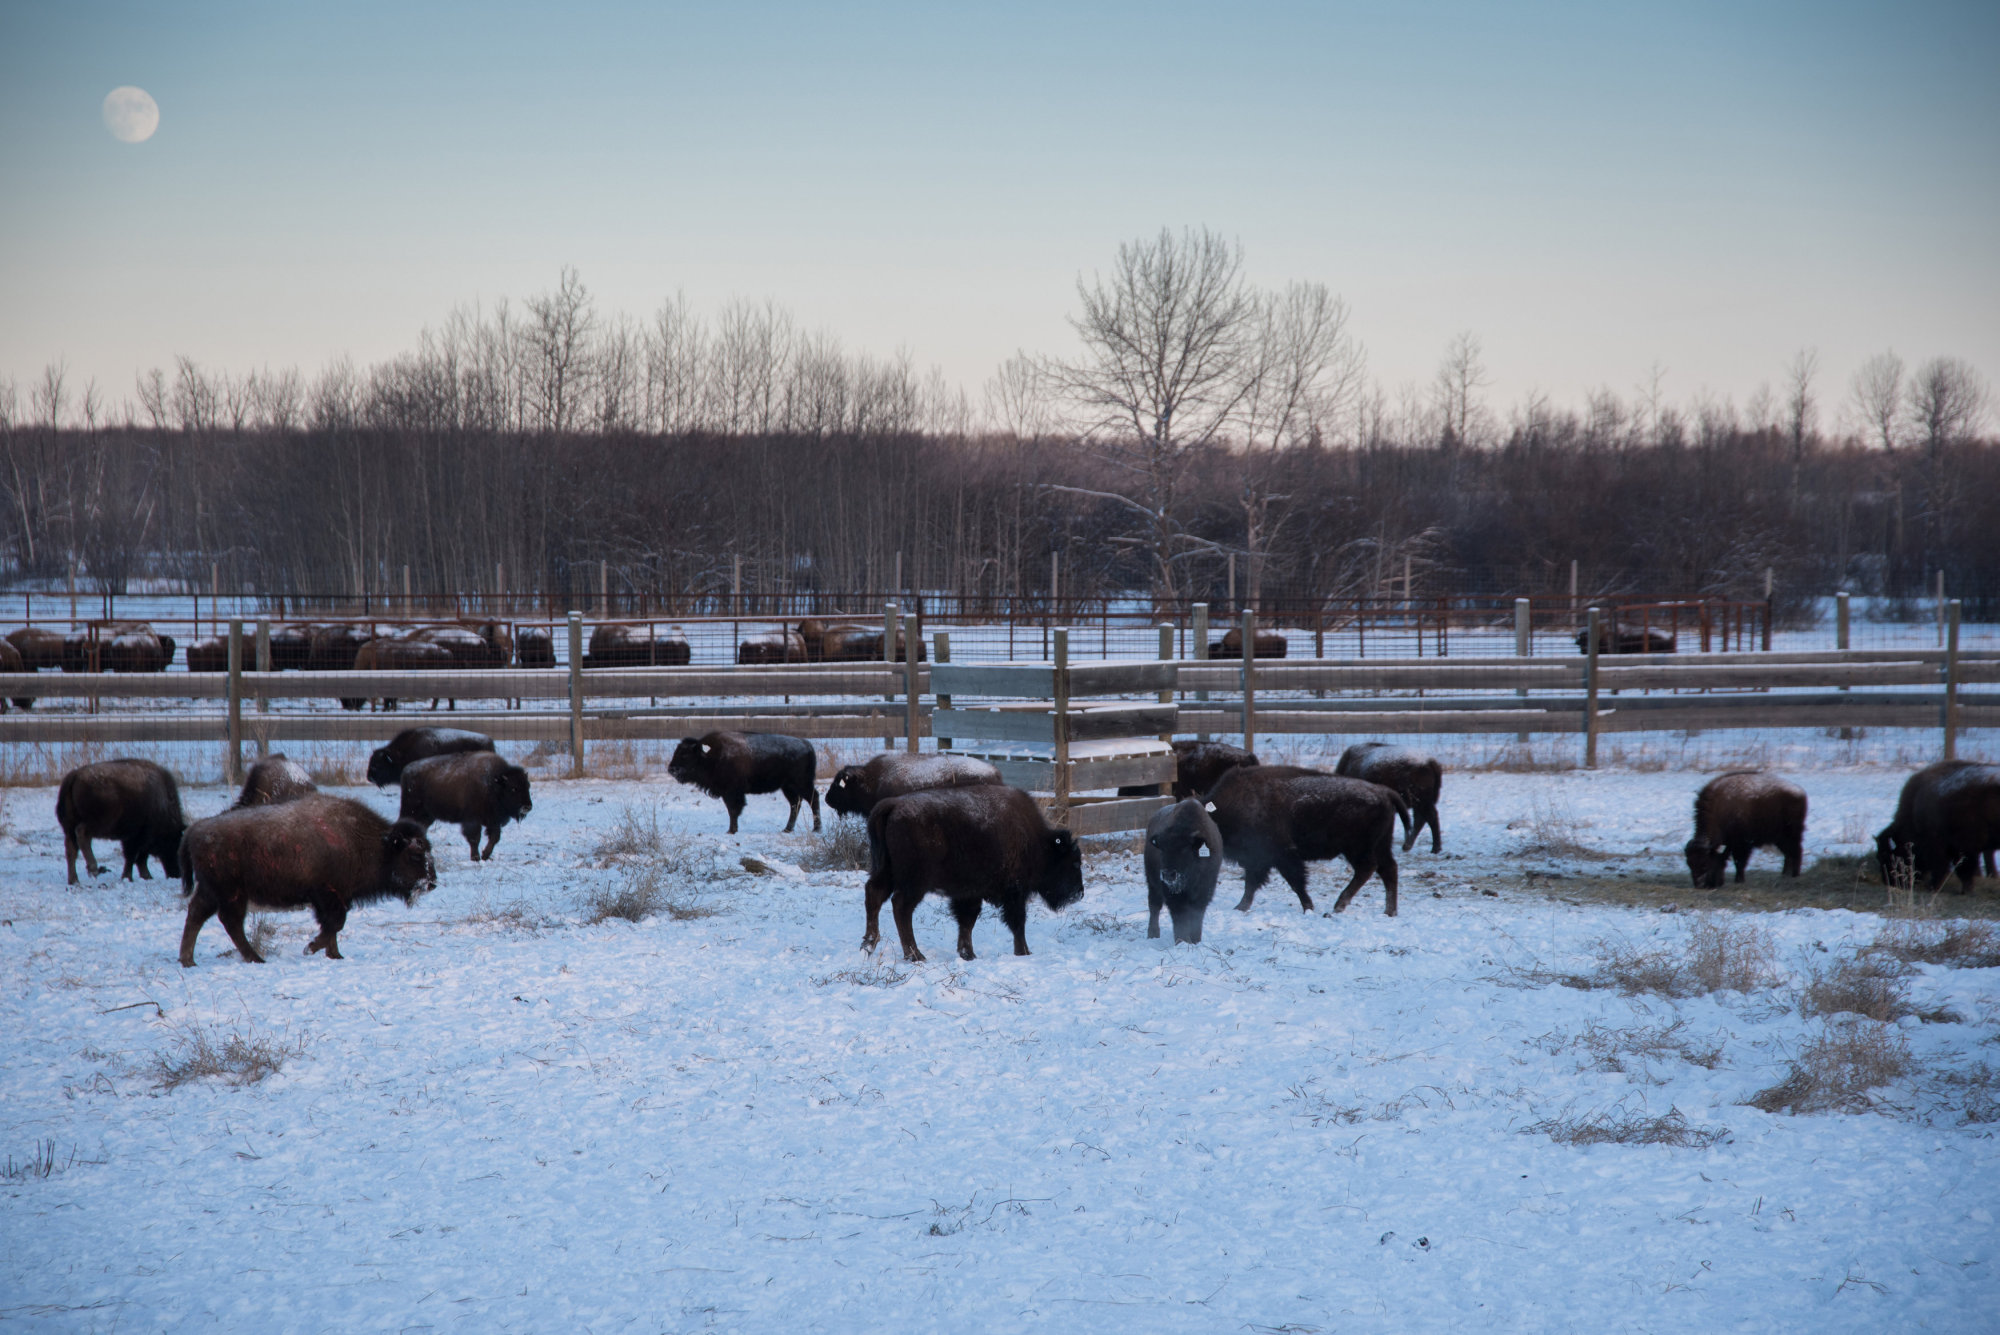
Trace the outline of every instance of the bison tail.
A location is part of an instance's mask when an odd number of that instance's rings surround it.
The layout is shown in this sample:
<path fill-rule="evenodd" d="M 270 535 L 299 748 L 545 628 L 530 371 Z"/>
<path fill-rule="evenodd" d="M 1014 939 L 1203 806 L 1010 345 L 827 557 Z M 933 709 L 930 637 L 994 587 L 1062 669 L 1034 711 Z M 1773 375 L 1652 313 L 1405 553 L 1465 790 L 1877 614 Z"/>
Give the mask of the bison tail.
<path fill-rule="evenodd" d="M 191 897 L 194 887 L 194 874 L 193 865 L 187 847 L 187 841 L 184 835 L 177 851 L 177 859 L 183 897 Z"/>
<path fill-rule="evenodd" d="M 886 838 L 886 821 L 894 804 L 892 800 L 877 803 L 867 816 L 867 827 L 869 839 L 869 879 L 876 880 L 887 874 L 889 863 Z"/>

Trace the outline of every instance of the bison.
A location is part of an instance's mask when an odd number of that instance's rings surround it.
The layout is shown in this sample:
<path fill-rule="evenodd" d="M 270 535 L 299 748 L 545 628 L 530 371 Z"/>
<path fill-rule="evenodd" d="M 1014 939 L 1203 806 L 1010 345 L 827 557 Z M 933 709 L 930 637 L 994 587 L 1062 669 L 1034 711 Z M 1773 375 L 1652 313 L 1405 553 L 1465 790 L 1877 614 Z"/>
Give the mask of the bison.
<path fill-rule="evenodd" d="M 523 668 L 536 669 L 553 668 L 556 664 L 552 631 L 544 627 L 526 627 L 519 630 L 517 642 L 518 665 Z"/>
<path fill-rule="evenodd" d="M 785 629 L 745 637 L 738 646 L 737 661 L 738 665 L 758 665 L 807 661 L 804 639 L 794 631 Z"/>
<path fill-rule="evenodd" d="M 1171 743 L 1176 763 L 1176 773 L 1170 787 L 1171 795 L 1178 801 L 1191 796 L 1204 797 L 1226 772 L 1239 766 L 1259 764 L 1258 759 L 1252 752 L 1231 744 L 1211 741 L 1178 740 Z M 1119 796 L 1146 796 L 1158 794 L 1159 784 L 1124 785 L 1117 790 Z"/>
<path fill-rule="evenodd" d="M 646 625 L 601 624 L 593 628 L 584 665 L 588 668 L 646 667 L 687 666 L 691 661 L 691 648 L 685 636 L 676 628 L 663 633 L 650 623 Z"/>
<path fill-rule="evenodd" d="M 446 649 L 425 641 L 406 638 L 378 637 L 361 646 L 352 665 L 355 671 L 404 671 L 449 669 L 455 665 L 452 654 Z M 383 711 L 394 711 L 398 706 L 398 697 L 383 697 L 380 703 Z M 343 698 L 342 703 L 345 708 L 359 709 L 362 704 L 361 698 Z"/>
<path fill-rule="evenodd" d="M 1163 907 L 1170 913 L 1175 943 L 1200 944 L 1205 913 L 1214 896 L 1223 857 L 1223 839 L 1216 824 L 1201 800 L 1190 797 L 1155 813 L 1146 827 L 1144 854 L 1149 910 L 1148 938 L 1160 937 L 1160 917 Z"/>
<path fill-rule="evenodd" d="M 1339 776 L 1364 779 L 1396 790 L 1408 807 L 1402 851 L 1409 852 L 1419 831 L 1429 826 L 1434 854 L 1442 851 L 1438 811 L 1443 767 L 1435 758 L 1378 741 L 1354 744 L 1344 751 L 1335 769 Z"/>
<path fill-rule="evenodd" d="M 9 632 L 5 638 L 20 654 L 24 671 L 61 670 L 64 665 L 65 636 L 61 633 L 47 628 L 29 626 Z"/>
<path fill-rule="evenodd" d="M 486 635 L 468 626 L 454 624 L 418 628 L 406 636 L 403 642 L 429 644 L 445 651 L 453 667 L 478 669 L 499 668 L 507 665 L 507 653 Z"/>
<path fill-rule="evenodd" d="M 1676 637 L 1670 633 L 1652 628 L 1617 627 L 1615 631 L 1610 625 L 1600 625 L 1597 650 L 1601 654 L 1663 654 L 1676 652 Z M 1574 638 L 1580 652 L 1588 653 L 1590 644 L 1589 629 L 1578 630 Z"/>
<path fill-rule="evenodd" d="M 872 951 L 879 941 L 879 911 L 890 900 L 905 959 L 916 963 L 925 959 L 914 938 L 912 915 L 917 905 L 932 891 L 949 898 L 959 927 L 958 952 L 963 960 L 975 959 L 971 933 L 985 903 L 994 903 L 1012 933 L 1015 956 L 1030 955 L 1024 933 L 1029 896 L 1038 894 L 1053 911 L 1062 909 L 1083 896 L 1081 850 L 1070 830 L 1049 827 L 1032 796 L 1001 784 L 922 790 L 879 802 L 869 815 L 870 873 L 865 888 L 867 925 L 861 948 Z"/>
<path fill-rule="evenodd" d="M 1288 656 L 1288 641 L 1282 632 L 1260 629 L 1253 634 L 1253 657 L 1259 659 L 1280 659 Z M 1230 629 L 1221 639 L 1210 644 L 1210 659 L 1240 659 L 1242 652 L 1242 636 L 1240 627 Z"/>
<path fill-rule="evenodd" d="M 1223 839 L 1225 856 L 1245 870 L 1245 889 L 1237 910 L 1246 912 L 1274 868 L 1297 895 L 1304 912 L 1315 907 L 1306 889 L 1307 863 L 1343 855 L 1353 870 L 1352 878 L 1335 902 L 1333 912 L 1343 912 L 1369 875 L 1380 875 L 1385 894 L 1385 914 L 1396 915 L 1398 874 L 1394 853 L 1397 822 L 1406 818 L 1407 806 L 1396 791 L 1367 781 L 1291 766 L 1259 766 L 1231 769 L 1212 789 L 1207 803 Z"/>
<path fill-rule="evenodd" d="M 1694 888 L 1719 889 L 1723 884 L 1726 864 L 1734 862 L 1736 883 L 1743 883 L 1749 858 L 1755 847 L 1774 846 L 1783 854 L 1783 874 L 1790 877 L 1801 876 L 1803 835 L 1808 811 L 1807 794 L 1795 784 L 1757 770 L 1730 771 L 1709 781 L 1697 794 L 1694 805 L 1694 831 L 1684 850 Z"/>
<path fill-rule="evenodd" d="M 1931 765 L 1913 774 L 1903 787 L 1894 820 L 1877 835 L 1877 857 L 1885 882 L 1892 884 L 1904 875 L 1922 879 L 1930 891 L 1938 890 L 1948 876 L 1957 873 L 1960 893 L 1967 892 L 1979 873 L 1981 856 L 2000 845 L 2000 767 L 1955 759 Z"/>
<path fill-rule="evenodd" d="M 151 879 L 146 860 L 157 857 L 166 876 L 179 873 L 178 850 L 187 827 L 174 774 L 152 761 L 135 758 L 120 758 L 79 767 L 64 776 L 59 788 L 55 814 L 63 834 L 68 884 L 77 885 L 76 859 L 80 847 L 90 876 L 103 873 L 93 854 L 92 839 L 118 839 L 124 855 L 123 879 L 132 879 L 135 867 L 141 878 Z"/>
<path fill-rule="evenodd" d="M 404 769 L 414 762 L 432 756 L 473 752 L 492 752 L 495 748 L 491 737 L 466 730 L 443 728 L 410 728 L 400 732 L 386 745 L 371 752 L 366 772 L 369 782 L 379 787 L 385 787 L 398 782 Z"/>
<path fill-rule="evenodd" d="M 278 909 L 312 907 L 320 929 L 304 951 L 341 959 L 336 937 L 354 905 L 396 896 L 409 905 L 436 885 L 429 842 L 421 826 L 401 819 L 393 824 L 359 801 L 314 793 L 274 806 L 233 808 L 190 826 L 183 841 L 180 874 L 189 903 L 178 961 L 193 968 L 196 937 L 209 917 L 217 915 L 245 962 L 261 963 L 264 959 L 244 934 L 244 916 L 251 906 Z"/>
<path fill-rule="evenodd" d="M 668 766 L 671 777 L 722 800 L 729 815 L 729 834 L 736 834 L 746 795 L 781 792 L 790 803 L 790 817 L 784 831 L 788 833 L 794 829 L 802 800 L 811 804 L 814 831 L 821 829 L 819 798 L 814 785 L 817 763 L 811 744 L 799 738 L 775 734 L 716 731 L 699 738 L 684 738 L 678 744 Z"/>
<path fill-rule="evenodd" d="M 826 792 L 826 805 L 838 814 L 866 816 L 880 800 L 926 789 L 1002 783 L 1000 771 L 991 764 L 968 757 L 937 755 L 926 756 L 889 753 L 874 757 L 862 765 L 848 765 L 838 771 Z"/>
<path fill-rule="evenodd" d="M 457 825 L 466 840 L 473 861 L 489 860 L 507 822 L 520 820 L 533 810 L 527 771 L 488 750 L 433 756 L 410 764 L 401 775 L 400 819 L 420 823 L 426 830 L 438 820 Z M 482 828 L 488 837 L 483 853 L 478 845 L 478 837 Z"/>
<path fill-rule="evenodd" d="M 868 630 L 866 626 L 814 617 L 801 620 L 795 631 L 805 643 L 808 661 L 816 662 L 828 660 L 826 640 L 831 636 L 852 633 L 866 634 Z M 875 656 L 880 656 L 880 643 L 878 638 Z"/>
<path fill-rule="evenodd" d="M 372 631 L 351 623 L 329 623 L 308 627 L 308 669 L 314 671 L 349 671 L 355 669 L 357 656 L 362 646 L 376 638 Z"/>
<path fill-rule="evenodd" d="M 238 808 L 275 805 L 318 791 L 316 784 L 302 767 L 280 752 L 260 759 L 251 767 L 240 795 L 234 806 Z"/>
<path fill-rule="evenodd" d="M 187 670 L 191 673 L 218 673 L 228 671 L 228 642 L 225 637 L 209 636 L 192 641 L 186 650 Z"/>
<path fill-rule="evenodd" d="M 27 670 L 22 656 L 13 644 L 4 638 L 0 638 L 0 673 L 23 673 Z M 34 703 L 34 697 L 17 697 L 11 703 L 25 710 L 31 708 Z M 0 711 L 4 711 L 6 705 L 0 702 Z"/>
<path fill-rule="evenodd" d="M 118 622 L 98 627 L 94 641 L 90 631 L 76 631 L 64 637 L 62 670 L 69 672 L 93 672 L 144 673 L 163 672 L 172 661 L 177 648 L 172 637 L 155 632 L 148 622 Z"/>

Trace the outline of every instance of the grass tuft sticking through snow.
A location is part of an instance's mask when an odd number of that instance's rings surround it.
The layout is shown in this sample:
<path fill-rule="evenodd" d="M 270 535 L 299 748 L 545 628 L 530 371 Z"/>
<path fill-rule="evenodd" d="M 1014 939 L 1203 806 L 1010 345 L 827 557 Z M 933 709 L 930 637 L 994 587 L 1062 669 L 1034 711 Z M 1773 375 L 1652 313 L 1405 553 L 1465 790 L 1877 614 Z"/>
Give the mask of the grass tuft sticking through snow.
<path fill-rule="evenodd" d="M 234 1086 L 255 1084 L 282 1070 L 290 1059 L 304 1054 L 304 1038 L 288 1042 L 247 1032 L 218 1033 L 196 1027 L 184 1029 L 174 1050 L 156 1056 L 152 1070 L 159 1087 L 169 1091 L 196 1080 L 219 1076 Z"/>
<path fill-rule="evenodd" d="M 1955 1023 L 1960 1017 L 1947 1009 L 1920 1010 L 1909 1000 L 1908 966 L 1886 961 L 1866 952 L 1857 956 L 1837 959 L 1828 964 L 1810 963 L 1807 967 L 1807 980 L 1800 993 L 1799 1012 L 1807 1018 L 1849 1014 L 1880 1022 L 1893 1022 L 1911 1014 L 1929 1022 Z"/>
<path fill-rule="evenodd" d="M 37 1142 L 27 1159 L 18 1161 L 10 1154 L 0 1168 L 0 1181 L 15 1183 L 49 1179 L 66 1171 L 79 1163 L 98 1163 L 103 1161 L 79 1159 L 74 1146 L 66 1154 L 59 1154 L 53 1138 Z"/>
<path fill-rule="evenodd" d="M 593 855 L 600 860 L 634 856 L 662 856 L 666 851 L 665 837 L 660 827 L 658 807 L 649 808 L 644 815 L 628 804 L 621 811 L 617 820 L 606 830 L 593 847 Z"/>
<path fill-rule="evenodd" d="M 841 817 L 812 837 L 810 848 L 800 860 L 800 866 L 807 871 L 819 872 L 868 870 L 869 862 L 869 841 L 865 821 L 858 818 Z"/>
<path fill-rule="evenodd" d="M 1869 949 L 1907 964 L 1933 964 L 1953 968 L 2000 968 L 2000 936 L 1991 923 L 1961 920 L 1944 922 L 1897 919 L 1884 926 Z"/>
<path fill-rule="evenodd" d="M 1876 1106 L 1869 1092 L 1908 1074 L 1915 1065 L 1907 1041 L 1893 1025 L 1853 1016 L 1840 1016 L 1823 1021 L 1818 1033 L 1804 1043 L 1783 1080 L 1745 1100 L 1746 1105 L 1771 1113 L 1786 1111 L 1796 1114 L 1826 1111 L 1862 1112 Z"/>
<path fill-rule="evenodd" d="M 1590 974 L 1530 973 L 1535 981 L 1556 981 L 1578 989 L 1615 989 L 1627 995 L 1652 994 L 1681 999 L 1730 990 L 1747 993 L 1772 986 L 1777 982 L 1774 945 L 1769 931 L 1755 926 L 1732 924 L 1718 917 L 1704 917 L 1689 924 L 1685 941 L 1676 947 L 1647 950 L 1608 940 L 1596 943 L 1600 966 Z"/>
<path fill-rule="evenodd" d="M 614 918 L 635 923 L 663 914 L 678 922 L 717 916 L 722 910 L 700 898 L 685 875 L 685 867 L 667 859 L 630 865 L 622 869 L 618 881 L 612 886 L 595 888 L 584 897 L 587 921 L 594 925 Z"/>
<path fill-rule="evenodd" d="M 1618 1106 L 1578 1115 L 1567 1111 L 1524 1128 L 1522 1134 L 1542 1134 L 1559 1144 L 1578 1146 L 1601 1144 L 1660 1145 L 1682 1148 L 1707 1149 L 1728 1136 L 1728 1127 L 1705 1127 L 1690 1122 L 1676 1107 L 1661 1115 L 1651 1116 Z"/>

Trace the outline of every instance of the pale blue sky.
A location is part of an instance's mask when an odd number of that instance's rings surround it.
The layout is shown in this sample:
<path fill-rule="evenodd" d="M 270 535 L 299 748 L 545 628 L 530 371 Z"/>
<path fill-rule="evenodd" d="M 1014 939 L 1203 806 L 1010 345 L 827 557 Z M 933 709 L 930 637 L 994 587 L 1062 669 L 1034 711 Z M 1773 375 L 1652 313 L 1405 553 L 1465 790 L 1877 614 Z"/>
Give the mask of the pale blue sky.
<path fill-rule="evenodd" d="M 643 317 L 677 287 L 709 311 L 731 296 L 772 297 L 856 347 L 938 363 L 972 392 L 1014 348 L 1062 349 L 1077 273 L 1106 265 L 1120 240 L 1199 223 L 1241 240 L 1258 280 L 1320 279 L 1348 298 L 1373 371 L 1387 386 L 1429 378 L 1448 338 L 1465 329 L 1481 338 L 1501 405 L 1534 386 L 1572 403 L 1599 384 L 1628 394 L 1657 361 L 1676 399 L 1704 387 L 1742 399 L 1808 344 L 1820 348 L 1830 398 L 1861 358 L 1890 345 L 1910 359 L 1952 352 L 2000 378 L 2000 4 L 1921 4 L 721 5 L 31 4 L 0 0 L 0 375 L 25 379 L 55 357 L 122 397 L 137 370 L 184 354 L 232 369 L 390 356 L 458 304 L 543 291 L 572 263 L 606 307 Z M 146 87 L 162 108 L 159 134 L 140 146 L 116 142 L 98 119 L 101 98 L 120 83 Z"/>

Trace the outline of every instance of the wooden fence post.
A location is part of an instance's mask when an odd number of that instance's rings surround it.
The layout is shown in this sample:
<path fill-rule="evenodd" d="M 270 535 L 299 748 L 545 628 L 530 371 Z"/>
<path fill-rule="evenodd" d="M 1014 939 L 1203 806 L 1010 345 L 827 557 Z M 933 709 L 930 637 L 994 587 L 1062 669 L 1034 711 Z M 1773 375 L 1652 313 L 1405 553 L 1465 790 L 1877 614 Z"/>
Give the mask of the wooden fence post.
<path fill-rule="evenodd" d="M 1841 591 L 1836 594 L 1836 646 L 1839 651 L 1845 652 L 1851 649 L 1851 617 L 1850 594 L 1846 591 Z"/>
<path fill-rule="evenodd" d="M 259 616 L 256 625 L 254 658 L 255 668 L 258 673 L 269 673 L 272 669 L 270 634 L 270 620 L 268 616 Z M 257 730 L 256 747 L 260 758 L 269 755 L 269 727 L 260 726 Z M 268 698 L 261 687 L 256 692 L 255 710 L 260 716 L 269 713 Z"/>
<path fill-rule="evenodd" d="M 1254 672 L 1256 612 L 1246 607 L 1241 616 L 1242 656 L 1243 731 L 1244 737 L 1243 746 L 1246 751 L 1255 752 L 1255 695 Z"/>
<path fill-rule="evenodd" d="M 1514 604 L 1515 644 L 1516 657 L 1525 658 L 1530 656 L 1532 648 L 1531 623 L 1531 603 L 1527 597 L 1517 597 Z M 1524 746 L 1530 742 L 1530 733 L 1517 733 L 1517 743 Z M 1517 688 L 1517 696 L 1524 699 L 1528 694 L 1527 688 Z"/>
<path fill-rule="evenodd" d="M 1192 658 L 1203 663 L 1208 660 L 1208 603 L 1196 602 L 1191 607 L 1191 633 L 1194 640 Z M 1196 692 L 1196 701 L 1204 703 L 1209 700 L 1209 693 L 1205 688 Z M 1198 734 L 1199 741 L 1210 741 L 1210 734 L 1203 732 Z"/>
<path fill-rule="evenodd" d="M 1587 613 L 1587 645 L 1584 731 L 1585 737 L 1585 767 L 1595 769 L 1597 763 L 1598 697 L 1598 676 L 1601 616 L 1599 608 L 1592 606 Z"/>
<path fill-rule="evenodd" d="M 1959 656 L 1961 612 L 1961 600 L 1953 599 L 1947 604 L 1946 619 L 1947 636 L 1944 665 L 1944 736 L 1943 759 L 1948 760 L 1956 759 L 1956 735 L 1958 728 L 1958 704 L 1960 669 Z"/>
<path fill-rule="evenodd" d="M 897 661 L 896 642 L 900 620 L 900 606 L 894 602 L 885 603 L 883 623 L 884 635 L 883 664 L 892 670 Z M 896 749 L 896 738 L 892 733 L 883 737 L 883 751 L 892 751 Z M 896 693 L 892 690 L 884 694 L 884 701 L 893 705 Z"/>
<path fill-rule="evenodd" d="M 241 750 L 242 718 L 243 621 L 234 617 L 229 624 L 227 655 L 228 684 L 227 707 L 227 770 L 229 782 L 234 785 L 244 781 Z"/>
<path fill-rule="evenodd" d="M 583 648 L 582 613 L 572 610 L 568 615 L 568 669 L 570 720 L 571 778 L 582 778 L 584 769 L 583 700 L 582 664 Z"/>
<path fill-rule="evenodd" d="M 906 726 L 907 752 L 912 755 L 920 752 L 920 697 L 919 660 L 921 645 L 917 616 L 912 612 L 904 616 Z"/>
<path fill-rule="evenodd" d="M 934 647 L 933 660 L 934 664 L 950 663 L 950 647 L 949 632 L 939 631 L 934 634 Z M 952 707 L 950 694 L 937 694 L 935 698 L 934 705 L 936 709 L 948 710 Z M 949 750 L 953 745 L 953 739 L 949 737 L 937 737 L 934 742 L 939 751 Z"/>
<path fill-rule="evenodd" d="M 1051 628 L 1053 662 L 1053 804 L 1057 815 L 1056 824 L 1067 828 L 1069 822 L 1070 795 L 1069 678 L 1069 649 L 1067 628 Z"/>
<path fill-rule="evenodd" d="M 1174 657 L 1175 643 L 1175 627 L 1170 623 L 1161 623 L 1158 628 L 1158 658 L 1162 661 L 1171 661 Z M 1174 703 L 1174 692 L 1170 689 L 1162 689 L 1158 696 L 1158 702 L 1164 705 Z M 1172 743 L 1172 732 L 1166 732 L 1159 735 L 1159 740 L 1165 743 Z"/>

